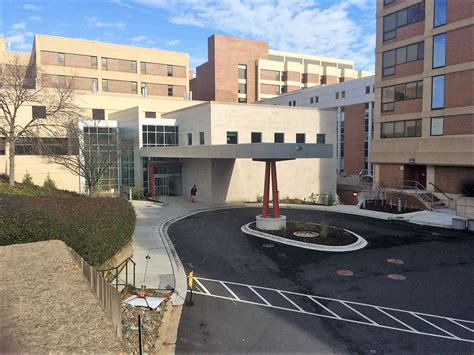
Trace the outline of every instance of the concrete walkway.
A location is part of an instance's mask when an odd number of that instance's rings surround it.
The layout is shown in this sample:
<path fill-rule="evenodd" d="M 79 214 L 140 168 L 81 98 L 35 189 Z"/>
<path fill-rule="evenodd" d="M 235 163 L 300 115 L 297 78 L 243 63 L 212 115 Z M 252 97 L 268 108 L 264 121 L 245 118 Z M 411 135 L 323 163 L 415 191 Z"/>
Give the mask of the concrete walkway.
<path fill-rule="evenodd" d="M 190 203 L 185 197 L 170 197 L 163 200 L 164 204 L 147 201 L 131 201 L 137 215 L 137 222 L 133 238 L 133 244 L 134 252 L 133 259 L 136 263 L 136 287 L 143 285 L 151 289 L 175 289 L 172 299 L 174 305 L 183 304 L 186 294 L 186 276 L 178 256 L 167 234 L 167 228 L 172 223 L 191 214 L 219 208 L 252 207 L 260 208 L 262 203 L 236 204 L 209 204 L 202 202 Z M 301 209 L 309 209 L 356 215 L 387 220 L 400 220 L 412 223 L 450 228 L 452 218 L 456 216 L 449 211 L 434 212 L 428 211 L 421 211 L 400 215 L 360 209 L 356 206 L 348 205 L 327 206 L 293 205 L 280 204 L 282 208 Z"/>

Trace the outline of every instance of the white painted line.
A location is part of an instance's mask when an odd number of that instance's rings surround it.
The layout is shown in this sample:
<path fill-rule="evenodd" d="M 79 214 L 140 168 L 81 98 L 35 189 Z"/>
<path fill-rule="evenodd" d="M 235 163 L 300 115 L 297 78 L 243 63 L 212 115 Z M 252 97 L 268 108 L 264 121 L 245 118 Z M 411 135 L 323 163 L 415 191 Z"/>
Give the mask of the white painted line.
<path fill-rule="evenodd" d="M 391 318 L 397 322 L 410 329 L 414 332 L 418 333 L 418 330 L 408 325 L 392 315 L 386 312 L 381 308 L 376 306 L 374 306 L 374 308 Z"/>
<path fill-rule="evenodd" d="M 267 300 L 256 291 L 255 290 L 252 286 L 247 286 L 250 290 L 258 296 L 261 300 L 265 302 L 266 305 L 271 306 L 272 306 Z"/>
<path fill-rule="evenodd" d="M 236 300 L 240 301 L 240 298 L 227 286 L 224 282 L 220 281 L 220 284 L 233 296 Z"/>
<path fill-rule="evenodd" d="M 445 318 L 447 319 L 453 323 L 471 332 L 474 332 L 474 329 L 472 329 L 468 327 L 464 326 L 466 325 L 461 324 L 458 322 L 450 318 Z"/>
<path fill-rule="evenodd" d="M 336 318 L 338 319 L 342 319 L 341 317 L 325 306 L 314 298 L 315 297 L 309 296 L 305 296 L 307 297 L 314 302 L 331 314 Z"/>
<path fill-rule="evenodd" d="M 305 311 L 299 306 L 285 295 L 280 291 L 278 290 L 277 292 L 290 303 L 295 307 L 302 312 L 306 312 L 305 313 L 307 312 Z"/>
<path fill-rule="evenodd" d="M 432 323 L 425 319 L 419 316 L 415 313 L 410 312 L 412 315 L 421 320 L 443 332 L 453 337 L 453 338 L 460 339 L 460 338 L 453 334 Z"/>
<path fill-rule="evenodd" d="M 193 278 L 199 286 L 207 295 L 211 295 L 211 294 L 207 289 L 197 278 Z"/>
<path fill-rule="evenodd" d="M 343 304 L 345 306 L 350 309 L 357 314 L 368 321 L 372 324 L 375 325 L 379 325 L 379 324 L 363 314 L 354 308 L 350 306 L 346 303 L 342 301 L 339 301 L 339 303 Z"/>
<path fill-rule="evenodd" d="M 287 308 L 255 302 L 243 300 L 237 302 L 239 302 L 259 306 L 294 312 L 300 314 L 304 314 L 324 318 L 343 321 L 351 323 L 363 325 L 376 327 L 386 329 L 394 330 L 412 334 L 423 335 L 452 340 L 463 341 L 467 342 L 474 343 L 474 340 L 461 338 L 454 338 L 450 336 L 441 335 L 432 333 L 420 332 L 414 332 L 407 329 L 388 326 L 377 324 L 377 325 L 355 320 L 335 317 L 317 313 L 306 312 L 302 312 L 295 309 Z M 216 295 L 212 295 L 201 292 L 193 292 L 194 294 L 217 298 L 232 301 L 237 301 L 235 299 L 228 297 Z"/>

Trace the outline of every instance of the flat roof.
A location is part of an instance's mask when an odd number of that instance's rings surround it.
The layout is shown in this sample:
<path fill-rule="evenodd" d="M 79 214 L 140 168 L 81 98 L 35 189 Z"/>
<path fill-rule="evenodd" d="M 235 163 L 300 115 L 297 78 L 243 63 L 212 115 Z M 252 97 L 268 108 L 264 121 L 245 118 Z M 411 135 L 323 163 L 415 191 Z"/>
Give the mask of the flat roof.
<path fill-rule="evenodd" d="M 212 145 L 186 146 L 148 147 L 142 147 L 139 154 L 143 157 L 184 158 L 228 159 L 243 159 L 266 160 L 290 160 L 304 158 L 333 158 L 333 144 L 308 144 L 286 143 L 250 143 L 248 144 L 234 144 Z"/>

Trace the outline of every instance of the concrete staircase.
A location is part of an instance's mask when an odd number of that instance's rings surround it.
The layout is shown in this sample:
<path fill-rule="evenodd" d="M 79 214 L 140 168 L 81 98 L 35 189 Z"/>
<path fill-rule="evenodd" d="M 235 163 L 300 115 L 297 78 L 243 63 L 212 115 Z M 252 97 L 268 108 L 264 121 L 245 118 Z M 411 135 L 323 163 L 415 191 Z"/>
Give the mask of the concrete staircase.
<path fill-rule="evenodd" d="M 420 202 L 421 202 L 430 210 L 444 209 L 448 208 L 444 202 L 437 197 L 434 193 L 425 190 L 423 191 L 417 191 L 416 196 Z"/>

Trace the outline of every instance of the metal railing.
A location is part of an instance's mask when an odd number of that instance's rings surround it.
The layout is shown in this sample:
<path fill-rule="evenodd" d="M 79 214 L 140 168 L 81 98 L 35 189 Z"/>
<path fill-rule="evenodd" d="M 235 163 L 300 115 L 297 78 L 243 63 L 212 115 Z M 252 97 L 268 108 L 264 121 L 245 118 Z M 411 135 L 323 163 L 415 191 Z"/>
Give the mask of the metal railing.
<path fill-rule="evenodd" d="M 107 269 L 96 270 L 101 273 L 102 277 L 107 278 L 107 274 L 114 276 L 109 282 L 115 281 L 115 285 L 118 290 L 118 286 L 126 286 L 130 285 L 135 287 L 135 279 L 136 281 L 135 272 L 136 264 L 131 258 L 127 258 L 127 259 L 117 266 Z M 132 278 L 133 282 L 129 283 L 129 263 L 133 264 L 132 265 Z M 120 282 L 119 276 L 125 268 L 125 283 Z"/>
<path fill-rule="evenodd" d="M 433 186 L 435 189 L 436 192 L 436 189 L 442 194 L 449 200 L 453 201 L 454 199 L 451 197 L 450 197 L 445 193 L 437 186 L 434 183 L 430 182 L 429 184 Z"/>

